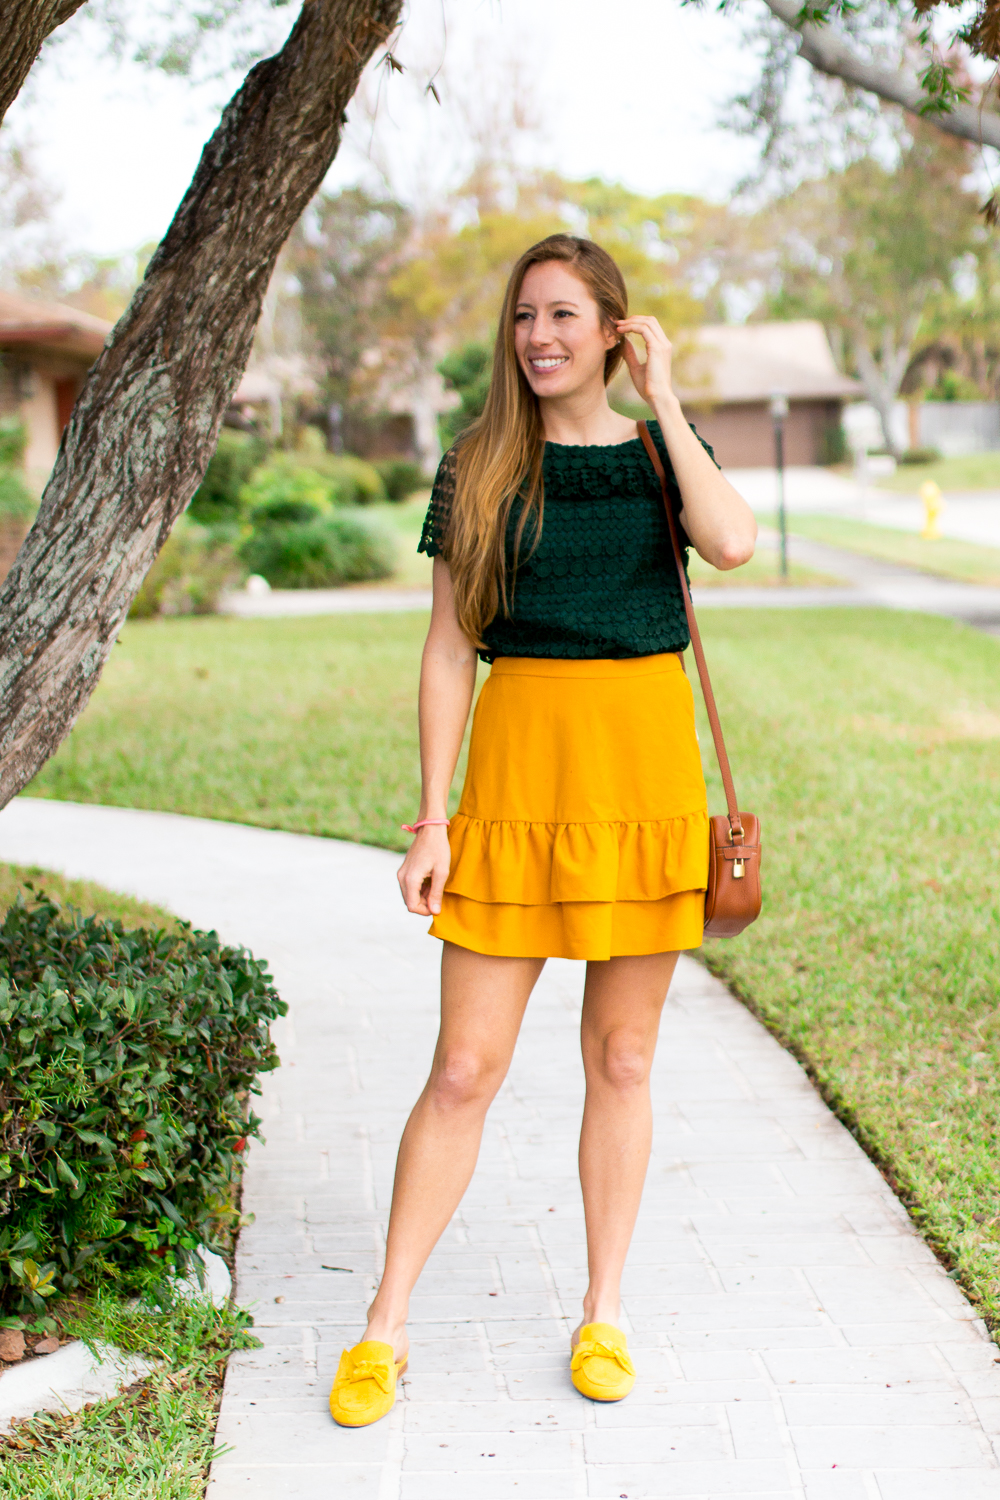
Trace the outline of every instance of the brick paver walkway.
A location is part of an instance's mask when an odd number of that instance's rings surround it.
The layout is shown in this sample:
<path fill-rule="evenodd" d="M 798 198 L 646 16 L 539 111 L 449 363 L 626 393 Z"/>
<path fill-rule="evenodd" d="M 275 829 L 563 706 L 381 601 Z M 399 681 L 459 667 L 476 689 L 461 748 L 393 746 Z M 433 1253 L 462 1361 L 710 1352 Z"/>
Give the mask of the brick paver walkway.
<path fill-rule="evenodd" d="M 1000 1363 L 969 1305 L 915 1233 L 883 1180 L 824 1106 L 796 1064 L 734 999 L 691 960 L 683 960 L 666 1012 L 654 1078 L 657 1130 L 646 1198 L 626 1278 L 626 1318 L 640 1379 L 621 1406 L 592 1405 L 575 1394 L 567 1375 L 568 1341 L 586 1279 L 575 1151 L 583 1084 L 576 1035 L 582 965 L 551 963 L 532 1001 L 511 1075 L 490 1116 L 478 1174 L 414 1297 L 411 1369 L 390 1420 L 355 1433 L 333 1426 L 325 1396 L 342 1344 L 358 1337 L 379 1261 L 398 1133 L 427 1068 L 434 1037 L 437 946 L 402 909 L 392 876 L 398 858 L 371 848 L 165 815 L 19 799 L 0 815 L 0 858 L 56 868 L 158 901 L 269 958 L 292 1013 L 276 1030 L 284 1066 L 263 1085 L 267 1143 L 250 1150 L 243 1205 L 256 1219 L 240 1238 L 238 1297 L 253 1306 L 263 1348 L 230 1361 L 218 1438 L 234 1448 L 214 1463 L 210 1500 L 521 1500 L 755 1497 L 766 1500 L 1000 1500 Z"/>

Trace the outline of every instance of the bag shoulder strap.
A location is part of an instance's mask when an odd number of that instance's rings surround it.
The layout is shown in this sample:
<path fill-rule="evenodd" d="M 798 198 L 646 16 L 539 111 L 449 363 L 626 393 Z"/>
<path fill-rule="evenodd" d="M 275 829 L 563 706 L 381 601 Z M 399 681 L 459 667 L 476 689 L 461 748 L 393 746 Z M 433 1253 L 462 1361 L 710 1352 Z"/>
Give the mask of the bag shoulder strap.
<path fill-rule="evenodd" d="M 665 471 L 658 451 L 645 421 L 640 420 L 637 424 L 638 432 L 659 480 L 684 604 L 692 647 L 696 662 L 726 799 L 728 816 L 734 842 L 743 842 L 743 832 L 729 760 L 696 618 L 685 572 L 677 525 L 667 489 Z"/>

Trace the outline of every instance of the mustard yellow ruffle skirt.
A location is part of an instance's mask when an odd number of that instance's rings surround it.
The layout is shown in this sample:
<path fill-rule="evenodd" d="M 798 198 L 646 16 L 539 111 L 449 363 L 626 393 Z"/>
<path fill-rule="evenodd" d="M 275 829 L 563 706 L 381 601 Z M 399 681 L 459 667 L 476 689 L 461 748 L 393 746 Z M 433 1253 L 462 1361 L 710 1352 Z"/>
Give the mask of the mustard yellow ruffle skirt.
<path fill-rule="evenodd" d="M 440 912 L 429 933 L 486 955 L 604 960 L 614 957 L 689 949 L 701 945 L 709 853 L 706 793 L 695 729 L 692 691 L 678 655 L 667 654 L 620 660 L 502 658 L 496 661 L 476 703 L 463 796 L 449 829 L 451 865 Z"/>

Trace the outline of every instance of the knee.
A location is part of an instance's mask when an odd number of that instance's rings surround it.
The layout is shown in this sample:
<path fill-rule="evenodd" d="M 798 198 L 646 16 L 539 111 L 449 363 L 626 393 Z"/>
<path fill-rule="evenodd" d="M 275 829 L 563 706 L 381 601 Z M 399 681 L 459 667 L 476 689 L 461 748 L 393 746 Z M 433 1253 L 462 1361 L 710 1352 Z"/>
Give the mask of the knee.
<path fill-rule="evenodd" d="M 593 1059 L 596 1069 L 592 1066 L 588 1071 L 597 1073 L 599 1081 L 614 1089 L 627 1092 L 645 1085 L 649 1075 L 650 1060 L 640 1039 L 626 1030 L 614 1030 L 599 1039 Z"/>
<path fill-rule="evenodd" d="M 437 1108 L 448 1111 L 489 1103 L 497 1091 L 503 1078 L 503 1070 L 492 1061 L 473 1052 L 447 1052 L 436 1064 L 429 1083 L 429 1093 L 432 1101 Z"/>

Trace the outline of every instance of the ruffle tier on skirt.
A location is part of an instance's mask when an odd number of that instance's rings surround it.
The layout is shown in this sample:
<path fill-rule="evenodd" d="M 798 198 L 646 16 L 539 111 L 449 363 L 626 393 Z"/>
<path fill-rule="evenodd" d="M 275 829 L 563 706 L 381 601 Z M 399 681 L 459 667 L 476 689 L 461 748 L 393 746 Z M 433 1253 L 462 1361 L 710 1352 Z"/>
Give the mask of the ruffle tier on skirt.
<path fill-rule="evenodd" d="M 696 737 L 691 687 L 676 654 L 618 660 L 502 658 L 495 662 L 476 705 L 462 802 L 448 829 L 452 860 L 441 908 L 430 934 L 475 951 L 498 956 L 561 957 L 596 960 L 697 947 L 701 943 L 708 860 L 708 824 L 705 787 Z"/>

